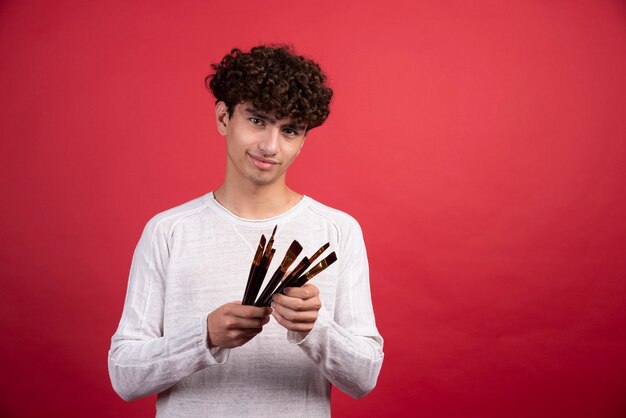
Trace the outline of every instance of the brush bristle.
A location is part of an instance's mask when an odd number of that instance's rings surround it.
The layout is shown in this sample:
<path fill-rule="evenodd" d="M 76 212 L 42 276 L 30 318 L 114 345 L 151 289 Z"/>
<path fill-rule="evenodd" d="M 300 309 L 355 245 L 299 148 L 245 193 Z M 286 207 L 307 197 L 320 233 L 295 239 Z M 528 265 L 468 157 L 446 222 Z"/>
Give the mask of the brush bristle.
<path fill-rule="evenodd" d="M 295 254 L 299 254 L 302 250 L 303 248 L 300 243 L 296 240 L 294 240 L 290 246 L 288 250 L 288 252 L 291 252 Z"/>

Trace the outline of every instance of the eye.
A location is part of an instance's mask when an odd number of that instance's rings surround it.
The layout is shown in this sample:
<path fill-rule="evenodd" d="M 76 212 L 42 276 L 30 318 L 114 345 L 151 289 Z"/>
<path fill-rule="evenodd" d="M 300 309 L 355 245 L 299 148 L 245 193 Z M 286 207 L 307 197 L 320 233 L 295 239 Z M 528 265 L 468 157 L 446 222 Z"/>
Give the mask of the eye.
<path fill-rule="evenodd" d="M 249 120 L 253 125 L 258 126 L 262 126 L 263 124 L 263 120 L 255 117 L 251 117 L 253 118 L 249 118 Z"/>
<path fill-rule="evenodd" d="M 286 135 L 290 137 L 294 137 L 299 135 L 299 131 L 296 130 L 291 128 L 287 128 L 283 129 L 283 131 Z"/>

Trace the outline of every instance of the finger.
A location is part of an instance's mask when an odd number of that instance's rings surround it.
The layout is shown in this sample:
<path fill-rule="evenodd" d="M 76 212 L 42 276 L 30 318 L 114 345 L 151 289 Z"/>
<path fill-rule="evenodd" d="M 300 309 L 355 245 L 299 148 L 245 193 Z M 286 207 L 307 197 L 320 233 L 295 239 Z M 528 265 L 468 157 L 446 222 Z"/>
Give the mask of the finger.
<path fill-rule="evenodd" d="M 223 344 L 222 347 L 227 348 L 233 348 L 241 346 L 245 344 L 256 336 L 259 332 L 240 332 L 236 334 L 229 335 L 228 341 Z"/>
<path fill-rule="evenodd" d="M 306 302 L 302 299 L 289 296 L 281 294 L 276 294 L 272 296 L 272 301 L 271 305 L 272 309 L 277 309 L 277 305 L 278 306 L 286 307 L 295 311 L 306 310 Z"/>
<path fill-rule="evenodd" d="M 273 302 L 279 305 L 286 307 L 295 311 L 318 311 L 321 307 L 321 302 L 319 297 L 314 297 L 306 300 L 296 297 L 289 296 L 281 294 L 276 294 L 273 298 Z M 275 309 L 274 305 L 271 307 Z"/>
<path fill-rule="evenodd" d="M 284 294 L 288 296 L 295 297 L 305 300 L 313 298 L 319 295 L 319 289 L 315 286 L 311 284 L 308 284 L 301 287 L 289 287 L 284 289 Z"/>
<path fill-rule="evenodd" d="M 278 313 L 282 317 L 292 322 L 297 323 L 311 323 L 316 321 L 318 315 L 317 310 L 297 311 L 276 303 L 274 303 L 274 309 L 273 314 Z"/>
<path fill-rule="evenodd" d="M 233 331 L 229 334 L 229 338 L 233 340 L 237 340 L 246 339 L 248 340 L 259 334 L 262 330 L 245 329 L 247 330 L 241 330 Z"/>
<path fill-rule="evenodd" d="M 272 315 L 279 324 L 285 328 L 292 331 L 301 332 L 308 332 L 312 330 L 314 323 L 306 322 L 307 323 L 299 322 L 294 322 L 289 320 L 281 315 L 278 311 L 274 310 Z"/>
<path fill-rule="evenodd" d="M 259 319 L 253 318 L 244 318 L 233 316 L 228 317 L 225 321 L 224 326 L 226 329 L 233 330 L 260 330 L 269 320 L 269 315 Z"/>
<path fill-rule="evenodd" d="M 234 303 L 229 306 L 228 312 L 234 316 L 241 318 L 250 318 L 248 319 L 256 318 L 260 319 L 269 316 L 271 312 L 271 308 L 263 307 L 258 307 L 247 305 L 243 305 Z"/>

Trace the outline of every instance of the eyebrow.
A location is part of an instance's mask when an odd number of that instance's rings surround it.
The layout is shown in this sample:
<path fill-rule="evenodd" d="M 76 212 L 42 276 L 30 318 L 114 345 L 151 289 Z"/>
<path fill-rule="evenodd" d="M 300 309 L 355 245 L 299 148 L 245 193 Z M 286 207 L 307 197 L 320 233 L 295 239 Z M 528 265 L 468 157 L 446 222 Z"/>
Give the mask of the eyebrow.
<path fill-rule="evenodd" d="M 275 118 L 273 118 L 268 115 L 258 111 L 252 108 L 246 108 L 243 110 L 251 116 L 266 120 L 271 123 L 274 124 L 277 122 Z"/>
<path fill-rule="evenodd" d="M 276 124 L 277 120 L 274 118 L 253 108 L 246 107 L 243 111 L 252 116 L 261 119 L 265 120 L 272 124 Z M 299 124 L 290 122 L 281 127 L 292 129 L 296 131 L 301 131 L 306 130 L 306 125 Z"/>

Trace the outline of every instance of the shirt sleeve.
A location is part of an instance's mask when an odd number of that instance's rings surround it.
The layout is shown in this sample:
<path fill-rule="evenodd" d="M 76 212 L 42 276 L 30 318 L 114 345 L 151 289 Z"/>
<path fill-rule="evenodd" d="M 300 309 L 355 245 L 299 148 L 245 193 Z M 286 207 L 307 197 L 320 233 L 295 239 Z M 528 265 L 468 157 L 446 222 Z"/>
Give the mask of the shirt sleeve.
<path fill-rule="evenodd" d="M 109 373 L 114 390 L 126 401 L 161 392 L 174 385 L 181 379 L 207 367 L 227 362 L 229 350 L 217 348 L 209 349 L 207 343 L 207 314 L 200 315 L 197 320 L 169 332 L 164 332 L 163 324 L 166 274 L 169 257 L 167 233 L 159 222 L 153 219 L 146 227 L 134 253 L 123 314 L 118 328 L 112 339 L 108 357 Z"/>
<path fill-rule="evenodd" d="M 366 395 L 375 387 L 383 360 L 383 339 L 376 328 L 370 292 L 368 260 L 361 230 L 355 220 L 351 219 L 351 226 L 343 235 L 337 260 L 344 260 L 340 265 L 336 300 L 334 312 L 330 312 L 322 306 L 313 329 L 305 336 L 299 332 L 288 331 L 289 341 L 299 346 L 305 354 L 321 367 L 325 376 L 333 385 L 354 398 L 360 398 Z"/>

